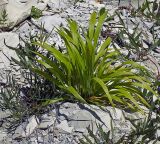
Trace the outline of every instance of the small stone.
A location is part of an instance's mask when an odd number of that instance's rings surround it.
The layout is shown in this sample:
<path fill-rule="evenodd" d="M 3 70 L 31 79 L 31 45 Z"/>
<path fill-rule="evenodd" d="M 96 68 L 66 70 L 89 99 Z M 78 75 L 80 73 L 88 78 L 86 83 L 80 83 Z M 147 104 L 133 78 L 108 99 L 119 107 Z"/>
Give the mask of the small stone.
<path fill-rule="evenodd" d="M 103 4 L 98 3 L 94 1 L 92 1 L 89 3 L 100 9 L 105 7 L 105 5 Z"/>
<path fill-rule="evenodd" d="M 7 133 L 2 131 L 0 131 L 0 141 L 4 140 L 4 139 L 7 135 Z"/>
<path fill-rule="evenodd" d="M 38 125 L 38 118 L 37 120 L 36 116 L 31 116 L 33 117 L 29 118 L 28 122 L 29 120 L 29 122 L 26 127 L 26 131 L 25 129 L 26 133 L 25 133 L 27 136 L 31 134 Z M 22 132 L 22 134 L 23 134 L 23 133 Z"/>
<path fill-rule="evenodd" d="M 17 128 L 14 135 L 13 134 L 14 139 L 20 138 L 24 138 L 27 137 L 32 134 L 35 129 L 38 125 L 38 118 L 37 120 L 36 116 L 32 116 L 32 117 L 28 119 L 28 123 L 24 124 L 24 123 Z"/>
<path fill-rule="evenodd" d="M 0 120 L 2 120 L 2 119 L 6 118 L 11 115 L 11 112 L 7 110 L 3 111 L 0 111 Z"/>
<path fill-rule="evenodd" d="M 41 137 L 36 138 L 38 139 L 38 144 L 43 144 L 44 143 L 44 139 Z"/>
<path fill-rule="evenodd" d="M 54 124 L 56 119 L 56 118 L 52 116 L 48 116 L 44 118 L 43 118 L 41 122 L 38 127 L 39 129 L 43 129 L 44 130 L 48 128 Z"/>
<path fill-rule="evenodd" d="M 159 137 L 160 137 L 160 129 L 158 129 L 156 133 L 156 136 Z"/>
<path fill-rule="evenodd" d="M 155 23 L 151 22 L 144 21 L 145 26 L 147 26 L 147 28 L 151 29 L 149 28 L 153 27 L 153 24 Z"/>
<path fill-rule="evenodd" d="M 29 22 L 24 22 L 26 23 L 23 23 L 19 29 L 17 31 L 20 33 L 27 33 L 25 32 L 29 33 L 30 30 L 31 32 L 31 28 L 28 23 Z"/>
<path fill-rule="evenodd" d="M 8 46 L 16 48 L 18 46 L 19 42 L 19 37 L 16 33 L 8 32 L 3 32 L 5 33 L 0 33 L 0 62 L 4 64 L 5 67 L 9 67 L 10 65 L 10 61 L 11 57 L 12 57 L 18 60 L 18 57 L 15 51 L 10 49 L 6 46 L 7 44 Z M 5 41 L 5 43 L 4 43 L 4 39 Z M 0 66 L 1 68 L 1 63 Z M 5 44 L 6 43 L 6 44 L 5 46 Z"/>
<path fill-rule="evenodd" d="M 44 9 L 48 6 L 47 5 L 46 3 L 39 3 L 36 5 L 36 9 L 37 8 L 43 11 L 44 10 L 46 10 Z"/>
<path fill-rule="evenodd" d="M 33 144 L 39 144 L 38 141 L 36 137 L 31 137 L 30 139 L 30 143 Z"/>
<path fill-rule="evenodd" d="M 50 8 L 51 10 L 52 8 L 52 12 L 56 12 L 61 11 L 68 8 L 69 6 L 69 1 L 67 0 L 62 0 L 64 1 L 58 0 L 49 0 L 49 2 L 47 3 Z M 70 3 L 71 5 L 71 2 Z"/>

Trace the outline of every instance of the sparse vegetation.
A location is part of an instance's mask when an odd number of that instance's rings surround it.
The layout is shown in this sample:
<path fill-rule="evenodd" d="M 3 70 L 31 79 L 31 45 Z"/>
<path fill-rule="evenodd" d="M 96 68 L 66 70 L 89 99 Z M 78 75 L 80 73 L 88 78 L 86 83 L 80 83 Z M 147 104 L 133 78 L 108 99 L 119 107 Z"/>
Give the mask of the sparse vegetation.
<path fill-rule="evenodd" d="M 7 15 L 8 17 L 6 10 L 4 9 L 0 15 L 0 25 L 4 25 L 5 24 L 7 20 Z"/>
<path fill-rule="evenodd" d="M 31 17 L 37 19 L 41 17 L 42 15 L 42 11 L 34 6 L 32 6 L 31 13 Z"/>
<path fill-rule="evenodd" d="M 96 134 L 94 133 L 93 132 L 90 127 L 87 128 L 88 132 L 88 135 L 84 135 L 84 139 L 80 139 L 80 143 L 83 144 L 136 144 L 151 143 L 156 144 L 160 137 L 156 135 L 157 130 L 160 130 L 159 122 L 160 120 L 159 114 L 158 116 L 157 114 L 155 118 L 152 118 L 152 113 L 150 113 L 145 119 L 141 120 L 137 120 L 133 121 L 134 120 L 128 120 L 132 123 L 133 127 L 131 132 L 127 133 L 121 134 L 121 137 L 119 139 L 115 139 L 115 133 L 113 128 L 107 132 L 103 130 L 102 126 L 97 124 L 98 130 Z"/>

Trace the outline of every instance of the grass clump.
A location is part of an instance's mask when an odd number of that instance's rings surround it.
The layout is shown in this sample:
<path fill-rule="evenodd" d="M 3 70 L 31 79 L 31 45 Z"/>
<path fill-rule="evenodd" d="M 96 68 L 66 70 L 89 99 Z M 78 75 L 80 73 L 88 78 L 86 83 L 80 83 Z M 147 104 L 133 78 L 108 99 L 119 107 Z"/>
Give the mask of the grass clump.
<path fill-rule="evenodd" d="M 100 9 L 99 13 L 93 12 L 90 19 L 89 24 L 87 31 L 85 31 L 81 28 L 80 28 L 76 22 L 70 19 L 68 21 L 68 28 L 62 27 L 56 30 L 63 40 L 66 48 L 66 52 L 61 52 L 55 47 L 50 45 L 45 42 L 41 41 L 32 43 L 33 45 L 41 47 L 49 53 L 52 58 L 48 57 L 41 52 L 33 51 L 32 52 L 35 56 L 31 58 L 44 68 L 39 68 L 38 66 L 32 65 L 31 69 L 36 73 L 40 75 L 49 80 L 57 86 L 63 91 L 64 91 L 68 94 L 60 99 L 61 100 L 72 99 L 80 101 L 84 103 L 91 103 L 99 105 L 110 105 L 114 106 L 118 103 L 120 107 L 126 106 L 135 109 L 141 109 L 139 104 L 142 103 L 149 107 L 148 103 L 146 101 L 143 97 L 142 91 L 145 89 L 149 91 L 154 94 L 156 93 L 151 89 L 150 84 L 151 84 L 145 77 L 140 75 L 145 75 L 149 76 L 145 68 L 132 61 L 127 61 L 122 59 L 119 52 L 113 49 L 109 48 L 112 40 L 108 37 L 101 45 L 99 42 L 99 38 L 103 24 L 107 17 L 107 13 L 104 9 Z M 52 99 L 47 102 L 51 103 L 56 101 L 52 100 Z M 114 63 L 119 62 L 119 65 Z M 79 32 L 82 31 L 82 34 Z"/>

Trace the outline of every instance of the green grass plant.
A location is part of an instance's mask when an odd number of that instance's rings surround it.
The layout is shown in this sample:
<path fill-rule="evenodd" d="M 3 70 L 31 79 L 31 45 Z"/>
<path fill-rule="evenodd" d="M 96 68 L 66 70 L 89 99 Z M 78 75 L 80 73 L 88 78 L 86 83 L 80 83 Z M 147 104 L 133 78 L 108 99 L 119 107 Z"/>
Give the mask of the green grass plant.
<path fill-rule="evenodd" d="M 111 41 L 113 41 L 109 37 L 104 41 L 100 44 L 99 38 L 103 24 L 107 17 L 107 13 L 104 8 L 97 12 L 93 12 L 90 17 L 88 29 L 85 31 L 79 26 L 78 26 L 77 22 L 71 19 L 68 20 L 68 28 L 61 27 L 56 30 L 64 42 L 66 48 L 66 52 L 57 50 L 57 48 L 42 41 L 34 42 L 33 45 L 38 46 L 42 48 L 48 52 L 53 58 L 48 57 L 44 53 L 33 51 L 34 57 L 32 57 L 36 62 L 42 66 L 40 69 L 37 65 L 32 65 L 31 69 L 45 78 L 49 80 L 59 87 L 61 90 L 66 92 L 67 94 L 59 99 L 60 100 L 72 99 L 80 101 L 84 103 L 90 103 L 98 105 L 103 105 L 122 106 L 129 107 L 133 109 L 140 109 L 140 103 L 145 105 L 149 107 L 149 105 L 143 97 L 143 95 L 140 89 L 145 89 L 149 91 L 154 94 L 155 93 L 150 86 L 150 81 L 140 74 L 144 75 L 148 74 L 146 69 L 138 64 L 132 61 L 128 61 L 122 60 L 121 55 L 118 51 L 110 48 Z M 58 99 L 50 99 L 45 101 L 44 105 L 53 103 L 58 101 Z M 117 62 L 120 64 L 113 64 Z"/>

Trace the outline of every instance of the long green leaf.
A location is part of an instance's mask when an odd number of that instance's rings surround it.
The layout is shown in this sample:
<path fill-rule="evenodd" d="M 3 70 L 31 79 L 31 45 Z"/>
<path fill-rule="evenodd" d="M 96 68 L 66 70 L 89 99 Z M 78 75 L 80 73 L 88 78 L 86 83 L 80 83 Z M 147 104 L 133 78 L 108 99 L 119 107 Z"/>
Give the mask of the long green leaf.
<path fill-rule="evenodd" d="M 113 107 L 114 105 L 112 99 L 112 98 L 107 87 L 104 82 L 100 79 L 96 77 L 94 77 L 93 80 L 95 81 L 101 86 L 105 93 L 107 97 L 112 105 Z"/>
<path fill-rule="evenodd" d="M 107 38 L 105 41 L 105 43 L 104 41 L 100 48 L 97 54 L 95 60 L 95 64 L 99 58 L 106 53 L 104 53 L 105 51 L 103 50 L 109 47 L 107 46 L 109 46 L 111 42 L 111 38 Z"/>
<path fill-rule="evenodd" d="M 91 17 L 89 23 L 89 37 L 92 41 L 92 39 L 94 35 L 95 26 L 96 22 L 97 13 L 95 12 L 94 11 L 91 15 Z"/>
<path fill-rule="evenodd" d="M 75 90 L 76 89 L 71 86 L 67 87 L 64 87 L 64 89 L 68 91 L 70 93 L 78 100 L 84 103 L 88 103 L 79 95 L 79 93 Z"/>
<path fill-rule="evenodd" d="M 66 100 L 66 98 L 60 97 L 62 98 L 49 99 L 45 99 L 45 102 L 42 102 L 42 106 L 44 107 L 49 105 L 52 104 L 62 101 Z"/>
<path fill-rule="evenodd" d="M 55 48 L 53 47 L 52 47 L 46 43 L 41 44 L 41 43 L 36 42 L 33 44 L 38 45 L 47 50 L 51 52 L 57 59 L 59 61 L 63 63 L 64 63 L 68 70 L 69 71 L 71 71 L 72 67 L 68 60 L 68 58 L 63 54 Z"/>
<path fill-rule="evenodd" d="M 98 23 L 95 30 L 94 37 L 94 47 L 97 47 L 98 40 L 102 27 L 103 24 L 107 16 L 107 12 L 105 10 L 103 13 L 99 15 Z"/>

